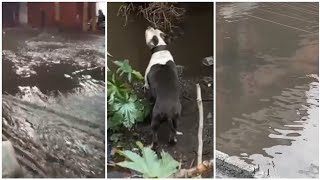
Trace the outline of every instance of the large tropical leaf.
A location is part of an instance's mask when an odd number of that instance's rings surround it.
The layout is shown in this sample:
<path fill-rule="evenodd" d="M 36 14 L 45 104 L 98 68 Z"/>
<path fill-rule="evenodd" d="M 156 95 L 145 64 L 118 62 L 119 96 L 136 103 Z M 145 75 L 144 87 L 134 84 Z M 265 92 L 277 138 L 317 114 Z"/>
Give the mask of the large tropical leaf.
<path fill-rule="evenodd" d="M 107 89 L 108 111 L 108 129 L 115 131 L 119 130 L 123 126 L 129 129 L 133 127 L 137 122 L 142 122 L 149 113 L 150 111 L 150 105 L 142 99 L 137 99 L 137 94 L 134 90 L 132 80 L 143 80 L 143 76 L 137 71 L 132 69 L 127 59 L 122 61 L 112 61 L 118 68 L 115 74 L 112 70 L 108 70 L 107 75 Z"/>
<path fill-rule="evenodd" d="M 177 166 L 178 168 L 179 163 L 175 160 L 167 153 L 163 151 L 161 154 L 161 159 L 158 159 L 158 158 L 155 152 L 149 147 L 142 147 L 141 152 L 141 156 L 133 152 L 129 151 L 122 151 L 119 153 L 126 157 L 129 161 L 123 161 L 116 164 L 122 167 L 131 169 L 140 173 L 146 178 L 165 178 L 169 177 L 174 173 L 177 171 Z"/>
<path fill-rule="evenodd" d="M 125 127 L 130 128 L 138 121 L 142 121 L 143 119 L 143 105 L 138 101 L 136 96 L 134 95 L 132 95 L 126 99 L 122 99 L 118 101 L 113 102 L 112 107 L 111 107 L 113 110 L 115 115 L 113 120 L 116 121 L 122 121 L 122 123 Z"/>
<path fill-rule="evenodd" d="M 127 151 L 122 151 L 122 153 L 121 154 L 131 161 L 123 161 L 116 164 L 122 167 L 128 168 L 141 173 L 144 174 L 149 174 L 148 169 L 148 165 L 147 167 L 146 163 L 138 163 L 140 162 L 144 162 L 144 158 L 139 155 L 138 154 L 131 151 L 125 150 Z"/>
<path fill-rule="evenodd" d="M 161 167 L 164 169 L 160 172 L 163 173 L 164 178 L 165 177 L 168 177 L 177 171 L 177 166 L 179 166 L 179 163 L 172 158 L 171 155 L 163 151 L 161 153 Z"/>

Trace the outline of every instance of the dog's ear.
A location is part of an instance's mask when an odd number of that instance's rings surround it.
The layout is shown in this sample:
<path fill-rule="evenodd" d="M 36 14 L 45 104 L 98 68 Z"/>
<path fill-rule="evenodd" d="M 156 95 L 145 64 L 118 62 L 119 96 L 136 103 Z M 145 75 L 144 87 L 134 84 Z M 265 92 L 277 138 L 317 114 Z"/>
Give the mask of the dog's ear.
<path fill-rule="evenodd" d="M 156 46 L 158 45 L 159 41 L 158 37 L 157 36 L 153 36 L 152 41 L 153 45 Z"/>
<path fill-rule="evenodd" d="M 164 33 L 160 33 L 160 37 L 164 40 L 166 44 L 170 44 L 172 40 L 171 39 L 168 35 Z"/>
<path fill-rule="evenodd" d="M 165 40 L 166 36 L 164 33 L 160 33 L 160 37 L 164 40 Z"/>

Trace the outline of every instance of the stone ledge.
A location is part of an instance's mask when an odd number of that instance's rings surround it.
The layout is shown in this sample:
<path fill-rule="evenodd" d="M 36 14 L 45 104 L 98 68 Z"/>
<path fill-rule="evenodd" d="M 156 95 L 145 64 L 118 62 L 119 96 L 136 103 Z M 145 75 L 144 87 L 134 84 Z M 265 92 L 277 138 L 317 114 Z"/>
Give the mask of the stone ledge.
<path fill-rule="evenodd" d="M 253 165 L 247 163 L 243 160 L 242 160 L 238 157 L 234 156 L 230 156 L 224 153 L 217 150 L 216 151 L 216 165 L 217 173 L 219 170 L 219 174 L 222 174 L 227 177 L 234 178 L 267 178 L 267 175 L 262 171 Z"/>

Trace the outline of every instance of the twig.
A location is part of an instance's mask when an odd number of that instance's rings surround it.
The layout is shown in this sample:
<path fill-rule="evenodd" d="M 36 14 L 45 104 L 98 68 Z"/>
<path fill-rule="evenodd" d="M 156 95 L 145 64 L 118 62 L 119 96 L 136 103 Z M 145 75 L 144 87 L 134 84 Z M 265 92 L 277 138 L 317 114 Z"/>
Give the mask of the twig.
<path fill-rule="evenodd" d="M 128 25 L 127 24 L 128 16 L 134 14 L 138 15 L 142 15 L 146 21 L 147 20 L 150 23 L 156 28 L 163 29 L 161 30 L 171 31 L 173 27 L 177 27 L 176 25 L 183 21 L 186 10 L 177 6 L 173 5 L 176 3 L 162 2 L 151 2 L 149 3 L 142 3 L 144 4 L 138 3 L 136 4 L 132 3 L 128 3 L 130 4 L 125 3 L 121 5 L 118 11 L 117 15 L 125 17 L 125 22 L 124 26 Z"/>
<path fill-rule="evenodd" d="M 191 163 L 189 168 L 191 168 L 193 166 L 195 159 L 193 159 Z"/>
<path fill-rule="evenodd" d="M 197 90 L 197 101 L 199 112 L 199 120 L 198 137 L 198 156 L 197 163 L 198 165 L 202 163 L 202 159 L 203 143 L 202 139 L 203 129 L 203 108 L 201 94 L 201 89 L 199 84 L 196 84 Z"/>

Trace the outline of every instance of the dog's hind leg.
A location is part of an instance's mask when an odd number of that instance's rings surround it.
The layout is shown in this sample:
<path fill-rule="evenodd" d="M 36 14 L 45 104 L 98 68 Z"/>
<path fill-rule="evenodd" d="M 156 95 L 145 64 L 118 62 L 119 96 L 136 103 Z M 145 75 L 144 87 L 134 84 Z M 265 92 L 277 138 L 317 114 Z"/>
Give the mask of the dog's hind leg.
<path fill-rule="evenodd" d="M 155 150 L 157 148 L 158 144 L 158 130 L 160 126 L 160 119 L 157 118 L 157 117 L 153 112 L 152 117 L 151 127 L 152 131 L 152 148 Z"/>
<path fill-rule="evenodd" d="M 168 121 L 170 128 L 169 144 L 172 144 L 173 145 L 177 143 L 177 137 L 176 139 L 177 129 L 177 118 L 171 118 L 173 119 L 168 119 Z"/>

